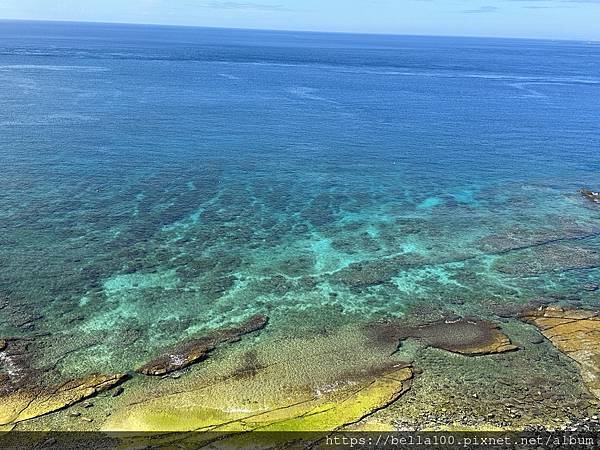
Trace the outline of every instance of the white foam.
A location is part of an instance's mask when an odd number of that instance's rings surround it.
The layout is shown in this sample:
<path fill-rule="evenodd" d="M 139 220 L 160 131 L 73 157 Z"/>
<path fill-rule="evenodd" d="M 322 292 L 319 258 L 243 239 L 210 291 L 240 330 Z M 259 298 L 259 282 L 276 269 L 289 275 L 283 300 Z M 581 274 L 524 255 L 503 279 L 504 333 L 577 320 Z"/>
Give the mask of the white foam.
<path fill-rule="evenodd" d="M 44 65 L 20 65 L 16 64 L 14 65 L 0 65 L 0 70 L 8 71 L 9 70 L 36 70 L 59 71 L 69 71 L 92 72 L 102 72 L 109 71 L 109 69 L 105 67 L 93 66 L 76 66 Z"/>
<path fill-rule="evenodd" d="M 287 89 L 288 92 L 300 98 L 309 100 L 318 101 L 335 104 L 339 104 L 340 103 L 315 94 L 319 91 L 313 88 L 307 87 L 298 86 Z"/>

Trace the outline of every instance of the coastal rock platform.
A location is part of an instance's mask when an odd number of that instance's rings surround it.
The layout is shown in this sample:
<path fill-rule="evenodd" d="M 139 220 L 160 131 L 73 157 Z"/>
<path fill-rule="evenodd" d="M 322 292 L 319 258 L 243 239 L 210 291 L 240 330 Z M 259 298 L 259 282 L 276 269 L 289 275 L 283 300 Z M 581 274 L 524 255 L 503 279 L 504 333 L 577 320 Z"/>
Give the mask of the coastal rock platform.
<path fill-rule="evenodd" d="M 88 398 L 92 397 L 114 387 L 127 379 L 127 374 L 113 374 L 109 375 L 93 374 L 84 378 L 71 380 L 63 384 L 46 389 L 37 389 L 33 387 L 16 391 L 6 395 L 0 394 L 0 402 L 2 406 L 0 413 L 0 427 L 10 428 L 16 424 L 66 408 Z"/>
<path fill-rule="evenodd" d="M 574 360 L 580 367 L 581 375 L 591 393 L 600 399 L 600 313 L 596 311 L 584 310 L 566 309 L 550 306 L 524 312 L 521 316 L 523 320 L 536 326 L 542 333 L 556 348 Z"/>

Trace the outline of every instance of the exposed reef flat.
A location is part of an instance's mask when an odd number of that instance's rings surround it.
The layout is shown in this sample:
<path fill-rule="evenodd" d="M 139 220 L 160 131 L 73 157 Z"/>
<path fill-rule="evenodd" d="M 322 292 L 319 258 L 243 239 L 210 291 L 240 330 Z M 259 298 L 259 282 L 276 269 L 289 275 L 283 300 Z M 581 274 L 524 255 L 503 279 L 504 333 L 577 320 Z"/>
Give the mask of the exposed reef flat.
<path fill-rule="evenodd" d="M 48 388 L 42 388 L 31 386 L 8 393 L 0 393 L 0 402 L 2 406 L 0 412 L 0 426 L 10 428 L 18 423 L 38 417 L 60 410 L 105 391 L 121 383 L 127 378 L 127 374 L 115 374 L 109 375 L 93 374 L 84 378 L 71 380 L 56 386 Z"/>
<path fill-rule="evenodd" d="M 242 336 L 259 330 L 265 327 L 268 322 L 268 317 L 261 315 L 256 315 L 241 324 L 230 328 L 218 329 L 203 337 L 185 342 L 171 349 L 165 354 L 141 366 L 137 371 L 142 374 L 155 376 L 167 374 L 182 369 L 203 359 L 220 344 L 239 340 Z"/>
<path fill-rule="evenodd" d="M 182 430 L 187 431 L 208 431 L 212 433 L 191 435 L 186 441 L 204 442 L 218 438 L 220 446 L 225 439 L 232 447 L 252 443 L 256 438 L 246 433 L 253 431 L 268 432 L 327 432 L 337 430 L 358 422 L 378 410 L 388 406 L 402 396 L 410 387 L 412 372 L 410 368 L 400 364 L 365 374 L 350 376 L 345 384 L 331 387 L 327 392 L 315 392 L 311 390 L 297 391 L 285 401 L 248 408 L 221 409 L 218 405 L 223 403 L 223 398 L 210 398 L 198 392 L 180 395 L 138 408 L 126 415 L 119 413 L 110 418 L 104 426 L 105 430 L 135 431 L 141 429 L 160 431 Z M 289 444 L 290 435 L 283 434 L 278 437 Z M 161 444 L 166 444 L 175 437 L 166 436 Z M 197 399 L 183 409 L 183 404 L 190 402 L 193 398 Z M 136 438 L 136 444 L 140 445 L 140 440 Z M 155 438 L 152 443 L 157 443 Z"/>
<path fill-rule="evenodd" d="M 107 375 L 101 374 L 91 374 L 81 378 L 73 379 L 54 384 L 46 384 L 41 376 L 43 372 L 32 367 L 32 363 L 27 342 L 16 340 L 1 340 L 0 345 L 0 364 L 6 371 L 0 373 L 0 430 L 10 429 L 19 423 L 60 410 L 112 388 L 126 380 L 128 376 L 124 373 Z"/>
<path fill-rule="evenodd" d="M 449 318 L 420 324 L 418 317 L 392 318 L 367 325 L 351 320 L 342 326 L 332 310 L 325 310 L 316 317 L 304 313 L 305 332 L 300 335 L 293 328 L 275 327 L 253 339 L 243 339 L 235 345 L 218 345 L 204 361 L 185 371 L 165 377 L 133 376 L 116 397 L 109 392 L 67 409 L 68 401 L 62 409 L 9 425 L 19 430 L 191 431 L 208 431 L 212 433 L 195 433 L 192 438 L 204 442 L 218 437 L 242 441 L 248 431 L 329 431 L 337 429 L 423 430 L 466 429 L 476 430 L 521 429 L 526 425 L 553 426 L 575 423 L 596 413 L 575 365 L 547 343 L 529 344 L 529 338 L 536 330 L 519 320 L 504 323 L 502 331 L 490 322 L 480 319 Z M 511 339 L 520 344 L 521 351 L 511 353 Z M 291 317 L 290 325 L 298 323 L 298 317 Z M 134 444 L 156 444 L 156 440 Z M 87 383 L 72 382 L 85 388 Z"/>
<path fill-rule="evenodd" d="M 385 408 L 400 398 L 411 386 L 413 375 L 410 365 L 390 356 L 389 348 L 375 347 L 353 326 L 331 331 L 326 334 L 312 334 L 305 336 L 283 336 L 254 343 L 245 340 L 238 346 L 221 347 L 215 355 L 178 380 L 159 380 L 155 378 L 137 377 L 100 429 L 114 431 L 143 430 L 160 431 L 184 431 L 193 430 L 235 434 L 254 430 L 267 431 L 330 431 L 358 421 L 380 409 Z"/>
<path fill-rule="evenodd" d="M 591 393 L 600 399 L 600 314 L 596 311 L 566 309 L 551 306 L 528 311 L 522 314 L 522 319 L 538 327 L 543 334 L 547 338 L 562 352 L 570 357 L 580 365 L 581 375 Z"/>
<path fill-rule="evenodd" d="M 391 323 L 384 324 L 375 329 L 385 339 L 396 339 L 401 342 L 411 338 L 416 339 L 427 345 L 451 352 L 469 356 L 478 356 L 512 351 L 517 350 L 518 346 L 512 344 L 510 338 L 502 332 L 498 326 L 490 322 L 476 319 L 455 318 L 435 322 L 423 325 L 405 327 Z"/>

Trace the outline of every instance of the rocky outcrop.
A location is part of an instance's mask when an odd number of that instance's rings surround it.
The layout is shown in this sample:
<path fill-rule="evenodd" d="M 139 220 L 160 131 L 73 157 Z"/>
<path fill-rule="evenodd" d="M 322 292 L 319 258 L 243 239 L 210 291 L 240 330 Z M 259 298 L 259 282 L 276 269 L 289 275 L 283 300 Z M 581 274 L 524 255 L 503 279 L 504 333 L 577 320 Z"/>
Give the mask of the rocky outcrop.
<path fill-rule="evenodd" d="M 583 196 L 594 203 L 599 204 L 600 204 L 600 192 L 596 192 L 586 189 L 581 189 L 580 191 Z"/>
<path fill-rule="evenodd" d="M 474 319 L 455 318 L 439 321 L 419 326 L 406 326 L 390 323 L 377 326 L 374 330 L 379 339 L 403 341 L 412 338 L 420 341 L 429 346 L 468 356 L 476 356 L 502 353 L 516 350 L 519 348 L 512 344 L 510 338 L 503 333 L 498 326 L 490 322 Z"/>
<path fill-rule="evenodd" d="M 58 385 L 46 384 L 42 381 L 43 372 L 32 367 L 31 360 L 31 354 L 28 342 L 21 340 L 5 340 L 0 343 L 0 427 L 11 427 L 18 423 L 63 409 L 107 390 L 123 382 L 129 377 L 125 374 L 114 374 L 108 375 L 94 374 L 78 379 L 73 379 Z"/>
<path fill-rule="evenodd" d="M 268 318 L 263 315 L 256 315 L 239 325 L 230 328 L 218 329 L 205 336 L 187 341 L 174 347 L 159 357 L 145 364 L 136 370 L 137 372 L 151 376 L 160 376 L 185 368 L 206 358 L 208 354 L 218 346 L 224 343 L 237 341 L 244 335 L 260 330 L 266 326 L 268 322 Z"/>
<path fill-rule="evenodd" d="M 542 333 L 559 350 L 571 358 L 579 364 L 582 378 L 591 393 L 600 399 L 600 313 L 596 311 L 566 309 L 550 306 L 527 311 L 520 315 L 523 320 L 536 326 Z"/>
<path fill-rule="evenodd" d="M 7 425 L 14 424 L 60 410 L 112 388 L 127 379 L 127 374 L 116 374 L 110 375 L 94 374 L 83 378 L 69 381 L 63 384 L 46 389 L 38 389 L 34 387 L 18 390 L 6 396 L 0 396 L 0 402 L 2 406 L 0 413 L 0 425 Z"/>
<path fill-rule="evenodd" d="M 25 340 L 6 339 L 0 342 L 0 379 L 3 381 L 0 384 L 0 397 L 8 395 L 29 385 L 38 386 L 42 385 L 41 380 L 41 371 L 31 366 L 32 358 L 30 348 L 30 342 Z"/>

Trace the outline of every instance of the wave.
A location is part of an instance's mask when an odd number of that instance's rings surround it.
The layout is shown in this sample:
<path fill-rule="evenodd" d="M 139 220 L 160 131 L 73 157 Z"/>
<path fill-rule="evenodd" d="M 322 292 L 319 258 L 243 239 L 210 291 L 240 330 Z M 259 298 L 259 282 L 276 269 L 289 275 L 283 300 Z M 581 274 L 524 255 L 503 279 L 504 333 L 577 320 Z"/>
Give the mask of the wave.
<path fill-rule="evenodd" d="M 575 84 L 588 85 L 600 85 L 600 78 L 587 78 L 564 76 L 543 76 L 491 73 L 483 73 L 454 70 L 443 71 L 437 70 L 399 70 L 392 68 L 370 69 L 365 67 L 355 66 L 347 66 L 327 64 L 307 63 L 259 62 L 212 61 L 197 61 L 208 64 L 231 65 L 247 65 L 271 67 L 305 67 L 336 71 L 348 74 L 361 74 L 391 76 L 408 76 L 442 78 L 468 78 L 494 80 L 503 81 L 526 82 L 541 84 L 546 84 L 571 85 Z"/>
<path fill-rule="evenodd" d="M 37 70 L 60 71 L 67 71 L 90 72 L 106 72 L 110 70 L 106 67 L 92 66 L 72 66 L 50 65 L 14 64 L 12 65 L 0 65 L 0 71 L 21 70 Z"/>
<path fill-rule="evenodd" d="M 531 85 L 541 84 L 543 83 L 509 83 L 509 87 L 510 86 L 518 90 L 522 91 L 526 94 L 525 97 L 542 99 L 543 98 L 548 98 L 548 96 L 534 89 L 527 87 Z"/>
<path fill-rule="evenodd" d="M 217 56 L 213 58 L 202 55 L 193 55 L 187 56 L 158 54 L 154 53 L 135 53 L 119 52 L 103 53 L 80 51 L 74 52 L 56 51 L 58 52 L 13 51 L 9 52 L 3 49 L 0 54 L 15 56 L 75 57 L 80 59 L 105 60 L 126 60 L 143 61 L 184 62 L 203 64 L 216 64 L 222 66 L 245 66 L 295 68 L 302 67 L 321 70 L 329 70 L 349 74 L 362 74 L 388 76 L 400 76 L 446 78 L 466 78 L 515 82 L 527 82 L 595 86 L 600 85 L 600 77 L 566 76 L 523 75 L 512 73 L 477 72 L 468 69 L 452 68 L 445 69 L 441 68 L 388 66 L 374 64 L 370 65 L 356 65 L 342 61 L 337 62 L 312 60 L 294 60 L 286 61 L 267 59 L 221 58 Z M 49 65 L 18 65 L 0 65 L 0 70 L 41 70 L 64 71 L 110 71 L 108 67 L 69 65 L 71 66 Z M 233 75 L 218 73 L 221 77 L 236 79 Z"/>
<path fill-rule="evenodd" d="M 317 89 L 308 87 L 296 86 L 298 87 L 292 87 L 286 90 L 290 93 L 300 98 L 310 100 L 320 101 L 335 104 L 340 104 L 339 102 L 323 97 L 316 95 Z"/>
<path fill-rule="evenodd" d="M 240 77 L 239 77 L 232 75 L 223 73 L 219 73 L 218 76 L 231 80 L 240 80 Z"/>
<path fill-rule="evenodd" d="M 99 119 L 89 116 L 71 113 L 73 114 L 66 113 L 64 114 L 51 114 L 37 118 L 33 118 L 25 121 L 19 120 L 10 120 L 0 121 L 0 127 L 34 126 L 55 126 L 79 124 L 87 122 L 93 122 L 99 120 Z"/>

